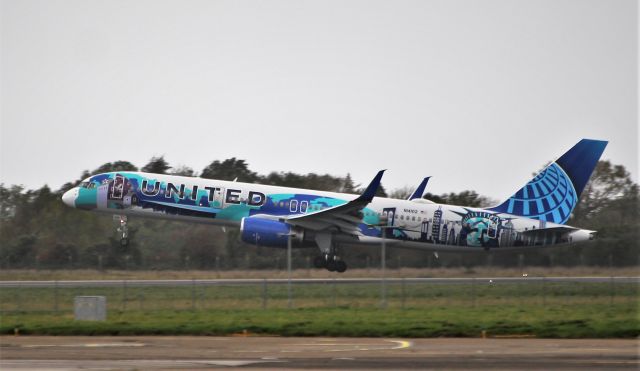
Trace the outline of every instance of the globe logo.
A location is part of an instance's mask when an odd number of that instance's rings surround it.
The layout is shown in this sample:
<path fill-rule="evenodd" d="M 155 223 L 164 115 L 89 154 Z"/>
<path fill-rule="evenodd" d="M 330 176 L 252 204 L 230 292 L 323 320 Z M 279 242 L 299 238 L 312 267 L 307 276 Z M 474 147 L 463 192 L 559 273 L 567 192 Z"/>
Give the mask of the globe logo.
<path fill-rule="evenodd" d="M 513 196 L 509 200 L 506 212 L 511 214 L 515 210 L 529 218 L 561 224 L 565 223 L 569 219 L 571 212 L 577 203 L 577 199 L 576 192 L 569 178 L 562 168 L 553 162 L 552 164 L 539 174 Z"/>

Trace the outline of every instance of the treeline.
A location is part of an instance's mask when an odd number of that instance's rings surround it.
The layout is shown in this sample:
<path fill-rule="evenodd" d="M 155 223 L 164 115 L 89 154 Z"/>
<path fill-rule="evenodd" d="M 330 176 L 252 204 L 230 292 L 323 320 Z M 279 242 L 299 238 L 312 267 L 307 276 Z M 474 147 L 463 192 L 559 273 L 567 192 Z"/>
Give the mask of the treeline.
<path fill-rule="evenodd" d="M 163 157 L 154 157 L 141 169 L 126 161 L 106 163 L 92 171 L 84 171 L 77 180 L 65 184 L 57 191 L 45 186 L 36 190 L 28 190 L 21 186 L 0 184 L 0 268 L 60 268 L 137 269 L 266 269 L 283 268 L 285 264 L 285 251 L 249 245 L 239 242 L 238 231 L 209 225 L 136 218 L 129 221 L 132 242 L 125 249 L 121 246 L 116 232 L 117 222 L 110 216 L 71 209 L 61 202 L 61 195 L 90 175 L 113 171 L 140 171 L 227 180 L 233 180 L 339 192 L 356 193 L 361 189 L 349 176 L 310 173 L 274 172 L 264 175 L 251 171 L 244 160 L 233 158 L 212 162 L 199 173 L 185 165 L 172 167 Z M 388 248 L 388 267 L 401 267 L 473 266 L 490 264 L 498 266 L 538 265 L 543 266 L 557 265 L 570 266 L 580 265 L 627 266 L 639 264 L 640 248 L 638 244 L 640 227 L 639 190 L 623 166 L 600 161 L 569 224 L 599 231 L 598 239 L 592 243 L 571 247 L 539 249 L 525 252 L 481 252 L 469 254 L 439 254 L 438 260 L 430 253 Z M 379 249 L 368 247 L 348 247 L 342 248 L 341 254 L 352 268 L 376 266 L 380 260 Z M 426 198 L 436 202 L 470 206 L 487 206 L 493 201 L 472 191 L 439 195 L 427 194 Z M 294 266 L 307 268 L 317 248 L 294 250 Z M 411 190 L 403 187 L 389 193 L 390 197 L 405 198 Z M 381 187 L 378 195 L 387 196 L 386 191 Z"/>

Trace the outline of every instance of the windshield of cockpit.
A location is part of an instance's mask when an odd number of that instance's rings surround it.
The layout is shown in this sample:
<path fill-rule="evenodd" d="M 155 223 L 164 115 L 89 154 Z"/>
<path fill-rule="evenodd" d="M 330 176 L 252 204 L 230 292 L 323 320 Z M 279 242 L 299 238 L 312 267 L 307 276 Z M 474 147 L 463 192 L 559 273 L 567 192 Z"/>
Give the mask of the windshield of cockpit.
<path fill-rule="evenodd" d="M 81 188 L 90 189 L 95 188 L 95 183 L 91 182 L 90 179 L 86 179 L 80 183 L 78 187 Z"/>

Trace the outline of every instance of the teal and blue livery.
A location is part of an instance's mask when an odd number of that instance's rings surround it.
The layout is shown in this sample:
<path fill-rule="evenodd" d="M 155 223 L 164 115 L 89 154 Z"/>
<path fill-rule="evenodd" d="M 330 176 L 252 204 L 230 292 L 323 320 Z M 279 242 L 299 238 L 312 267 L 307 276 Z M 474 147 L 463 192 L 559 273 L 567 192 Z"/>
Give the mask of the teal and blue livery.
<path fill-rule="evenodd" d="M 584 139 L 548 166 L 512 196 L 497 206 L 484 209 L 461 206 L 437 204 L 422 198 L 429 177 L 425 178 L 407 200 L 374 197 L 385 171 L 379 171 L 362 194 L 357 195 L 208 179 L 136 172 L 113 172 L 91 176 L 63 195 L 63 201 L 71 207 L 120 215 L 123 246 L 128 243 L 127 216 L 138 216 L 190 221 L 239 228 L 243 242 L 270 247 L 286 247 L 290 241 L 297 247 L 317 246 L 321 253 L 314 261 L 316 266 L 339 272 L 346 271 L 346 263 L 338 257 L 337 245 L 378 245 L 384 238 L 391 246 L 440 251 L 512 250 L 573 243 L 593 239 L 595 232 L 565 225 L 607 144 L 605 141 Z"/>

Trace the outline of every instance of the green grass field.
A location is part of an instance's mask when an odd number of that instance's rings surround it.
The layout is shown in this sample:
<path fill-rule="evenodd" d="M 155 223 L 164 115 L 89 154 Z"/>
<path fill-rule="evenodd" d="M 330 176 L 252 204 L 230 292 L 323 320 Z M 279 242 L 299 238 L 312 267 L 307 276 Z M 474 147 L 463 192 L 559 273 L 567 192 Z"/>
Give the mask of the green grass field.
<path fill-rule="evenodd" d="M 292 336 L 392 336 L 413 337 L 462 336 L 479 337 L 484 330 L 490 336 L 584 337 L 636 337 L 640 335 L 640 315 L 638 309 L 638 287 L 634 284 L 586 283 L 552 283 L 490 284 L 485 279 L 473 284 L 394 284 L 387 287 L 387 307 L 382 308 L 379 284 L 332 284 L 294 285 L 292 306 L 289 310 L 286 285 L 212 286 L 159 287 L 65 288 L 52 289 L 30 288 L 0 290 L 0 333 L 11 334 L 17 329 L 22 334 L 74 335 L 105 334 L 173 334 L 224 335 L 247 332 L 257 334 Z M 104 322 L 78 322 L 73 320 L 73 298 L 79 295 L 103 295 L 107 297 L 108 320 Z"/>
<path fill-rule="evenodd" d="M 74 322 L 71 314 L 29 314 L 4 316 L 0 329 L 3 334 L 12 334 L 17 327 L 21 334 L 74 335 L 226 335 L 247 332 L 253 334 L 291 336 L 349 336 L 434 337 L 445 336 L 480 337 L 484 330 L 488 336 L 527 336 L 565 338 L 632 338 L 640 335 L 636 307 L 627 304 L 613 307 L 606 305 L 544 307 L 537 305 L 522 309 L 505 306 L 485 306 L 472 308 L 441 306 L 401 309 L 349 308 L 345 307 L 329 308 L 277 309 L 263 310 L 249 309 L 225 310 L 221 309 L 202 311 L 159 310 L 152 313 L 136 310 L 111 314 L 107 322 Z"/>

